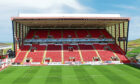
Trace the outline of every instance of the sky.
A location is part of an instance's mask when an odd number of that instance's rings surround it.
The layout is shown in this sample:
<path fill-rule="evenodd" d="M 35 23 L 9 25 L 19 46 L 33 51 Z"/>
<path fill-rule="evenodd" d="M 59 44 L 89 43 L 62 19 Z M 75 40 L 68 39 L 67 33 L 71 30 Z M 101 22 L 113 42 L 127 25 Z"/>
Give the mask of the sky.
<path fill-rule="evenodd" d="M 0 0 L 0 42 L 12 42 L 12 26 L 11 19 L 9 19 L 13 16 L 18 16 L 19 13 L 51 13 L 56 14 L 61 13 L 59 14 L 67 13 L 76 14 L 74 13 L 81 14 L 121 14 L 122 17 L 130 17 L 131 19 L 130 23 L 129 36 L 129 40 L 134 40 L 140 38 L 140 0 Z"/>

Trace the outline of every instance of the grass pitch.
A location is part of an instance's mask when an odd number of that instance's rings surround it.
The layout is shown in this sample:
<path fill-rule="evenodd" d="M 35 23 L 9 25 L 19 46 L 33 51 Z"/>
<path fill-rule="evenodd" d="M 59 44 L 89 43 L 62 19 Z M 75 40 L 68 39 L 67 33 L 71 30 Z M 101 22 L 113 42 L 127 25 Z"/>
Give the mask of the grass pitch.
<path fill-rule="evenodd" d="M 136 68 L 126 65 L 109 65 L 105 66 L 34 66 L 16 67 L 10 67 L 0 72 L 0 84 L 140 84 L 140 69 Z"/>

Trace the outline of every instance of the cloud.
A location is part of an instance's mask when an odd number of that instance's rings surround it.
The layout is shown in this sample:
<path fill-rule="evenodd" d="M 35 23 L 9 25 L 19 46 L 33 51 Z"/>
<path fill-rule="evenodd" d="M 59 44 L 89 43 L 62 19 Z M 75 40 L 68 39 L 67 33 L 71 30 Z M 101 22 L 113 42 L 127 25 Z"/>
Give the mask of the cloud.
<path fill-rule="evenodd" d="M 1 18 L 0 21 L 0 41 L 7 42 L 12 42 L 12 27 L 10 17 L 14 16 L 18 16 L 18 13 L 86 13 L 93 9 L 88 7 L 87 7 L 83 5 L 78 1 L 80 0 L 0 0 L 0 11 L 1 9 L 0 18 Z"/>
<path fill-rule="evenodd" d="M 103 11 L 96 9 L 81 4 L 80 1 L 81 0 L 21 0 L 0 0 L 0 11 L 1 9 L 0 18 L 0 41 L 10 41 L 11 43 L 12 35 L 12 27 L 10 17 L 14 16 L 18 16 L 18 13 L 91 13 L 99 11 L 97 12 L 100 13 L 118 13 L 122 15 L 120 16 L 126 16 L 131 17 L 130 26 L 130 31 L 129 36 L 131 41 L 132 40 L 138 38 L 140 38 L 140 32 L 139 34 L 140 29 L 140 25 L 139 24 L 140 18 L 137 13 L 138 16 L 133 16 L 133 14 L 136 14 L 136 12 L 133 11 L 138 11 L 139 9 L 134 5 L 121 4 L 119 5 L 111 5 L 109 9 L 107 10 L 101 10 Z M 121 8 L 125 10 L 116 10 L 112 9 L 115 7 L 116 8 Z M 88 1 L 87 2 L 88 4 Z M 126 10 L 128 11 L 125 11 Z"/>
<path fill-rule="evenodd" d="M 7 0 L 3 0 L 5 1 L 0 1 L 0 3 L 1 7 L 0 8 L 2 8 L 9 10 L 13 9 L 16 10 L 22 10 L 20 11 L 25 10 L 30 10 L 28 9 L 37 10 L 39 12 L 55 13 L 64 13 L 66 12 L 65 10 L 65 6 L 66 8 L 70 8 L 74 11 L 71 12 L 84 12 L 89 11 L 87 10 L 91 8 L 89 8 L 80 4 L 78 0 L 21 0 L 23 1 L 17 0 L 9 0 L 11 1 Z"/>

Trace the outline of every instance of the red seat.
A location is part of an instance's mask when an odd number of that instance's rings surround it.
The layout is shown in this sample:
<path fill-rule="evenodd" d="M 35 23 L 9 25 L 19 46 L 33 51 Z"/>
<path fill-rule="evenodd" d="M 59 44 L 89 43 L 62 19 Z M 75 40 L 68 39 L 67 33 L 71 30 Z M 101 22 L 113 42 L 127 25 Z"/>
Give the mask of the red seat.
<path fill-rule="evenodd" d="M 59 39 L 57 38 L 62 38 L 62 34 L 61 30 L 50 30 L 50 34 L 48 34 L 53 36 L 53 38 Z"/>
<path fill-rule="evenodd" d="M 43 59 L 44 52 L 29 52 L 29 55 L 28 53 L 27 58 L 31 58 L 32 60 L 32 62 L 40 62 L 41 63 Z"/>
<path fill-rule="evenodd" d="M 62 50 L 61 49 L 61 45 L 50 45 L 52 44 L 48 45 L 46 56 L 46 58 L 51 58 L 52 60 L 52 62 L 61 62 L 61 54 Z"/>
<path fill-rule="evenodd" d="M 93 30 L 89 30 L 87 31 L 91 34 L 92 38 L 99 38 L 100 35 L 102 35 L 99 29 L 91 29 Z"/>
<path fill-rule="evenodd" d="M 88 34 L 87 30 L 76 30 L 76 31 L 78 38 L 85 38 Z"/>
<path fill-rule="evenodd" d="M 112 61 L 111 59 L 112 55 L 113 57 L 114 55 L 112 51 L 98 51 L 99 54 L 103 62 L 104 61 Z"/>
<path fill-rule="evenodd" d="M 26 45 L 22 45 L 20 48 L 21 51 L 28 51 L 30 48 L 30 46 Z"/>
<path fill-rule="evenodd" d="M 52 60 L 52 62 L 61 62 L 61 52 L 62 51 L 58 52 L 53 51 L 55 52 L 48 51 L 46 54 L 46 58 L 51 58 Z"/>
<path fill-rule="evenodd" d="M 15 63 L 21 63 L 23 60 L 27 52 L 19 52 L 19 53 L 15 60 Z"/>
<path fill-rule="evenodd" d="M 93 61 L 93 57 L 97 57 L 97 55 L 92 46 L 90 45 L 79 45 L 83 59 L 83 61 L 86 61 L 84 62 L 89 61 Z"/>
<path fill-rule="evenodd" d="M 48 36 L 48 30 L 37 30 L 35 35 L 39 36 L 40 39 L 46 39 Z"/>
<path fill-rule="evenodd" d="M 74 30 L 63 30 L 63 38 L 68 38 L 69 34 L 72 38 L 76 38 L 76 35 Z"/>
<path fill-rule="evenodd" d="M 75 61 L 81 61 L 80 55 L 78 49 L 77 45 L 63 45 L 63 47 L 64 51 L 63 49 L 64 57 L 64 61 L 70 61 L 70 58 L 73 57 L 75 58 Z M 68 47 L 73 47 L 73 51 L 69 51 Z"/>
<path fill-rule="evenodd" d="M 104 38 L 109 38 L 109 39 L 113 37 L 104 29 L 100 31 L 102 32 L 102 34 L 106 37 Z"/>
<path fill-rule="evenodd" d="M 26 39 L 32 39 L 34 35 L 36 30 L 33 30 L 31 29 L 28 34 L 27 33 Z"/>

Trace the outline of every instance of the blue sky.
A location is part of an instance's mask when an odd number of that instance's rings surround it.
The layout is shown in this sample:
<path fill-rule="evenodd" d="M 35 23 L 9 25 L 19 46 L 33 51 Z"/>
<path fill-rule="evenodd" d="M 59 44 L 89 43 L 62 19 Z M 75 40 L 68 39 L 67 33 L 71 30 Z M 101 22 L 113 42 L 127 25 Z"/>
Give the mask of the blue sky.
<path fill-rule="evenodd" d="M 10 17 L 14 16 L 18 16 L 19 13 L 78 13 L 101 14 L 121 14 L 121 16 L 128 17 L 132 18 L 131 19 L 130 23 L 129 40 L 134 40 L 140 38 L 140 8 L 139 10 L 140 4 L 140 0 L 0 0 L 0 21 L 0 42 L 12 42 L 12 27 Z"/>

